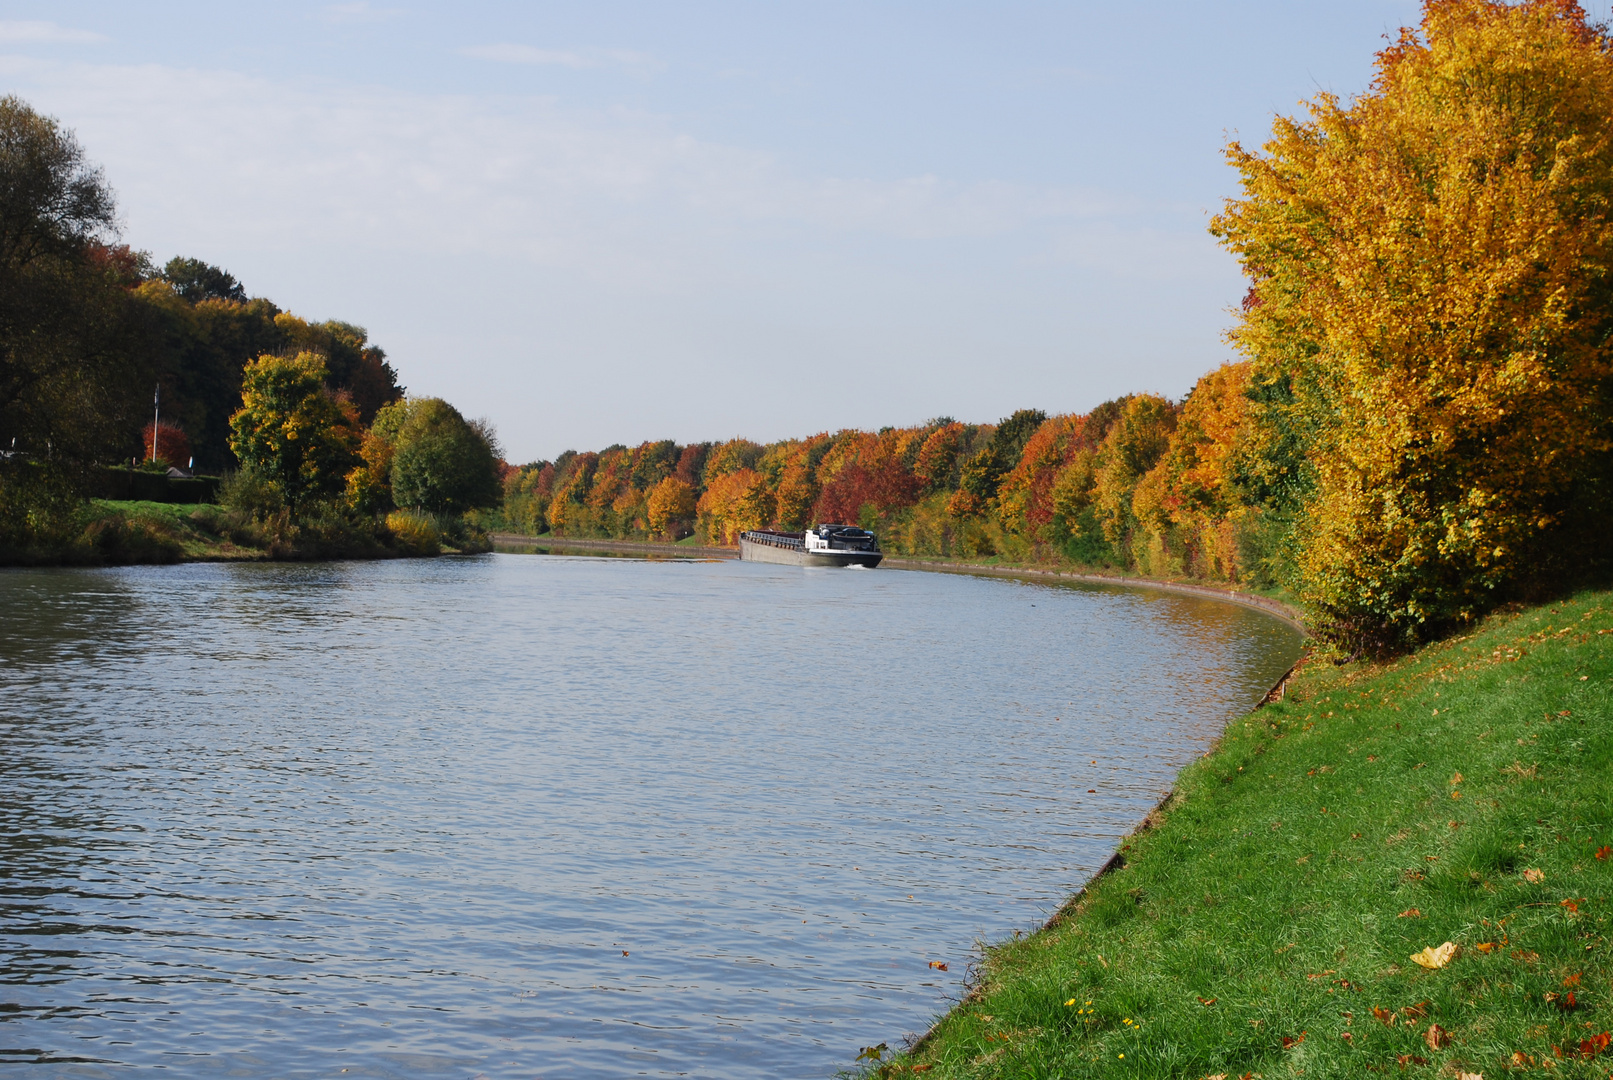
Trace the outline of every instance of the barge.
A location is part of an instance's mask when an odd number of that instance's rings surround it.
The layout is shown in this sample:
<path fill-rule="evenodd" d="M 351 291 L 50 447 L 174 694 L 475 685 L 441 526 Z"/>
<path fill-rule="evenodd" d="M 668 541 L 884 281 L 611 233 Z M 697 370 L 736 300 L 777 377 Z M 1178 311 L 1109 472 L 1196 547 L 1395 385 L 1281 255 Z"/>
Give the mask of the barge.
<path fill-rule="evenodd" d="M 805 566 L 840 567 L 845 566 L 877 567 L 883 558 L 875 534 L 853 526 L 822 524 L 813 529 L 803 532 L 788 532 L 771 529 L 753 530 L 742 533 L 739 539 L 742 560 Z"/>

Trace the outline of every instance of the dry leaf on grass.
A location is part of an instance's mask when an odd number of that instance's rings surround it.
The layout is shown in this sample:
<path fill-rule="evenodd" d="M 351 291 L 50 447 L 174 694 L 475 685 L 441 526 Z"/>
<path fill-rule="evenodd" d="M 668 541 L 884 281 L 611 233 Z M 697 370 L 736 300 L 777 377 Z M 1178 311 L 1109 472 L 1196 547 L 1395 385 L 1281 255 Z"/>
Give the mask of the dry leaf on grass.
<path fill-rule="evenodd" d="M 1439 1025 L 1435 1024 L 1430 1026 L 1424 1034 L 1424 1040 L 1431 1050 L 1437 1051 L 1450 1044 L 1450 1034 Z"/>
<path fill-rule="evenodd" d="M 1439 969 L 1444 967 L 1459 955 L 1459 947 L 1453 943 L 1448 941 L 1437 947 L 1429 947 L 1411 955 L 1409 959 L 1420 966 L 1430 969 Z"/>
<path fill-rule="evenodd" d="M 1543 871 L 1534 868 L 1524 869 L 1521 875 L 1525 881 L 1534 884 L 1538 884 L 1543 882 L 1545 876 Z"/>
<path fill-rule="evenodd" d="M 1283 1036 L 1281 1040 L 1284 1049 L 1289 1049 L 1304 1042 L 1308 1034 L 1308 1031 L 1303 1031 L 1296 1037 Z"/>
<path fill-rule="evenodd" d="M 1397 916 L 1400 918 L 1421 918 L 1422 914 L 1419 909 L 1413 907 L 1403 911 Z"/>
<path fill-rule="evenodd" d="M 1374 1005 L 1371 1010 L 1373 1016 L 1387 1026 L 1394 1026 L 1396 1022 L 1395 1014 L 1393 1010 L 1382 1008 Z"/>

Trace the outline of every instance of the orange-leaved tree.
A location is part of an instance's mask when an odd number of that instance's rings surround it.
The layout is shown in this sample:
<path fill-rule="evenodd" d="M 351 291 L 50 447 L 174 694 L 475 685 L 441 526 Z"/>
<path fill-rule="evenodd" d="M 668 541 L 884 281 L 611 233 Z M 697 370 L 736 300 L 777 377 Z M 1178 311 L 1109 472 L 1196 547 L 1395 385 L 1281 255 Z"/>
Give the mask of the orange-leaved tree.
<path fill-rule="evenodd" d="M 1211 228 L 1241 260 L 1254 285 L 1231 341 L 1251 360 L 1252 417 L 1265 457 L 1253 471 L 1274 507 L 1293 513 L 1294 583 L 1339 637 L 1367 647 L 1396 648 L 1476 613 L 1562 559 L 1594 555 L 1596 520 L 1605 522 L 1613 405 L 1613 54 L 1578 6 L 1567 0 L 1428 0 L 1421 23 L 1380 54 L 1372 90 L 1347 104 L 1327 94 L 1310 102 L 1306 119 L 1279 119 L 1262 155 L 1232 143 L 1227 156 L 1241 174 L 1243 197 L 1230 200 Z"/>
<path fill-rule="evenodd" d="M 775 501 L 764 476 L 751 468 L 743 467 L 713 479 L 697 503 L 698 514 L 704 519 L 708 538 L 726 544 L 735 544 L 741 532 L 765 527 L 773 520 Z"/>
<path fill-rule="evenodd" d="M 647 515 L 649 530 L 656 535 L 675 539 L 689 524 L 695 516 L 697 501 L 693 490 L 688 484 L 674 476 L 667 476 L 652 489 L 647 500 Z"/>

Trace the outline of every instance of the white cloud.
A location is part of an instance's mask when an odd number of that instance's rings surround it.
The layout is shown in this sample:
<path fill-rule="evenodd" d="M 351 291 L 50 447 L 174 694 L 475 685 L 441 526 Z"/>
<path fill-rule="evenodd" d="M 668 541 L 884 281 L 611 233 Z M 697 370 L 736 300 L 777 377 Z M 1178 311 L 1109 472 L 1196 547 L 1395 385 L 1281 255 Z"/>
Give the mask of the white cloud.
<path fill-rule="evenodd" d="M 458 50 L 459 55 L 501 63 L 541 66 L 556 66 L 577 70 L 613 67 L 640 70 L 646 70 L 655 67 L 653 58 L 641 52 L 620 49 L 579 51 L 546 49 L 518 43 L 500 43 L 487 45 L 465 47 Z"/>
<path fill-rule="evenodd" d="M 48 21 L 0 21 L 0 43 L 87 44 L 99 43 L 108 40 L 106 36 L 95 32 L 63 27 Z"/>
<path fill-rule="evenodd" d="M 585 272 L 683 281 L 694 248 L 800 229 L 917 240 L 996 236 L 1039 222 L 1075 221 L 1124 209 L 1116 200 L 1077 190 L 996 183 L 956 183 L 933 176 L 891 179 L 814 177 L 789 168 L 764 151 L 694 139 L 655 115 L 564 109 L 544 99 L 488 100 L 327 86 L 296 86 L 227 72 L 59 63 L 13 57 L 0 62 L 0 74 L 74 129 L 120 190 L 129 220 L 272 246 L 335 238 L 366 246 L 494 253 L 574 266 Z"/>
<path fill-rule="evenodd" d="M 1189 376 L 1220 358 L 1221 298 L 1237 287 L 1237 269 L 1217 253 L 1193 214 L 1079 187 L 914 177 L 824 176 L 758 148 L 695 138 L 668 117 L 619 109 L 572 109 L 549 99 L 426 94 L 154 65 L 113 66 L 0 55 L 0 81 L 72 129 L 115 186 L 130 242 L 164 258 L 183 253 L 225 265 L 252 289 L 308 316 L 353 318 L 393 352 L 415 392 L 445 394 L 472 414 L 492 414 L 520 458 L 673 430 L 682 439 L 744 431 L 757 438 L 948 412 L 990 418 L 1032 401 L 1063 409 L 1135 388 L 1131 357 L 1164 356 Z M 752 357 L 777 374 L 826 360 L 861 373 L 859 382 L 813 384 L 756 371 L 732 377 Z M 598 372 L 609 370 L 622 393 L 599 394 Z"/>

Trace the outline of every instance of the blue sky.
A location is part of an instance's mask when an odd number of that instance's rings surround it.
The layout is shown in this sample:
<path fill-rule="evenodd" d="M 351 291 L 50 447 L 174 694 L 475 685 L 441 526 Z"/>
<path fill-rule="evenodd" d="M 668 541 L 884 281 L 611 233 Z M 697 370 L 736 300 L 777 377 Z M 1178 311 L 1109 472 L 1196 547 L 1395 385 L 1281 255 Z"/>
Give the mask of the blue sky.
<path fill-rule="evenodd" d="M 1231 357 L 1221 338 L 1242 288 L 1236 266 L 1204 231 L 1207 218 L 1236 187 L 1219 151 L 1230 134 L 1258 143 L 1274 115 L 1323 89 L 1347 95 L 1365 88 L 1382 38 L 1418 15 L 1411 0 L 1207 4 L 633 3 L 157 5 L 0 2 L 0 82 L 75 130 L 118 192 L 127 241 L 163 260 L 180 253 L 225 266 L 248 287 L 307 318 L 356 321 L 387 349 L 412 393 L 439 395 L 495 423 L 513 461 L 649 438 L 766 440 L 846 427 L 917 423 L 938 414 L 989 422 L 1019 407 L 1079 412 L 1127 390 L 1182 395 L 1202 372 Z"/>

